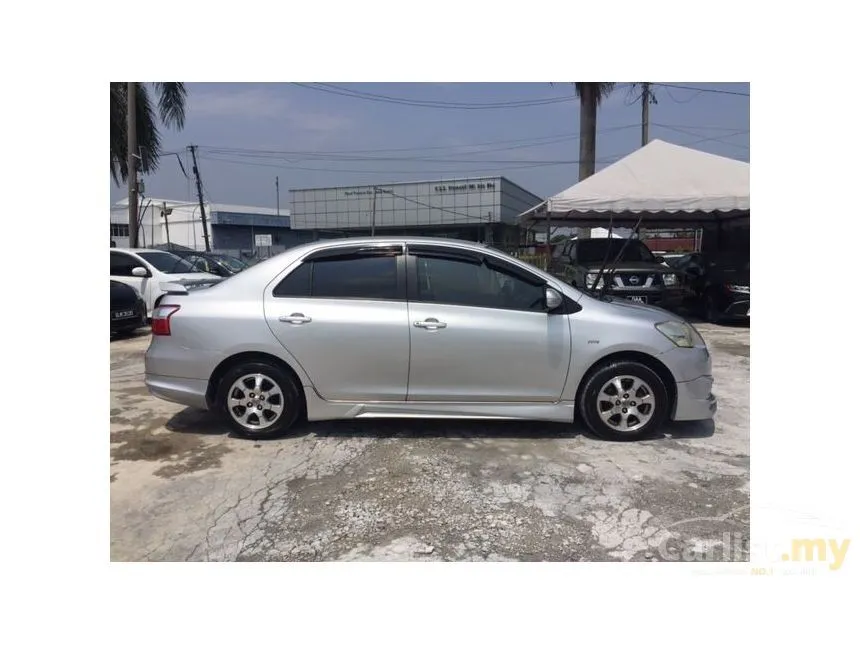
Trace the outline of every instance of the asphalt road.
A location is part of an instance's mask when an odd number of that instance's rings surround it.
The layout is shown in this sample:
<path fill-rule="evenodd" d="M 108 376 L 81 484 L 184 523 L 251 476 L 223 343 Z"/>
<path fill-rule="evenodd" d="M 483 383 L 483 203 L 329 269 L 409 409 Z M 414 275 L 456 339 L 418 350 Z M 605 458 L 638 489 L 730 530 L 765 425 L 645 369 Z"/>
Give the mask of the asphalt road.
<path fill-rule="evenodd" d="M 111 342 L 111 559 L 116 561 L 297 560 L 472 560 L 581 561 L 648 560 L 748 560 L 749 530 L 749 328 L 697 325 L 712 349 L 718 412 L 715 421 L 671 424 L 662 436 L 636 443 L 610 443 L 593 438 L 579 425 L 522 422 L 380 421 L 324 422 L 304 425 L 292 436 L 264 442 L 234 438 L 217 416 L 154 399 L 143 385 L 143 356 L 149 341 L 148 333 Z"/>

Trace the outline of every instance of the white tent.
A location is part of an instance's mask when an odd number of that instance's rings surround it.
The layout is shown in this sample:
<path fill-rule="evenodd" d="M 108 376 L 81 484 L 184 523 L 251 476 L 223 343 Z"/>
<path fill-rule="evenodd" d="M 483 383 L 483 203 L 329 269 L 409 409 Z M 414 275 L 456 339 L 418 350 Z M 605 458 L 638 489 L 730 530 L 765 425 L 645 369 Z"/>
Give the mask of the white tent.
<path fill-rule="evenodd" d="M 551 220 L 553 225 L 605 226 L 611 217 L 614 223 L 634 223 L 640 220 L 643 225 L 671 226 L 749 218 L 750 204 L 749 163 L 739 161 L 657 140 L 653 141 L 595 174 L 550 198 L 544 205 L 523 214 L 526 220 Z"/>

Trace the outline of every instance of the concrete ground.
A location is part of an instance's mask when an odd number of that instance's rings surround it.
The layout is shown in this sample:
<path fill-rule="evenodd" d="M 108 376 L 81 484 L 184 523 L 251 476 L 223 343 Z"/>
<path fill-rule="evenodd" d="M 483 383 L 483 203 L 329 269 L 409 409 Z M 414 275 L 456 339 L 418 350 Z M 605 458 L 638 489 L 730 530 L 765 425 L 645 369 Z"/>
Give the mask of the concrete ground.
<path fill-rule="evenodd" d="M 712 350 L 718 411 L 715 421 L 670 424 L 660 437 L 636 443 L 607 443 L 586 434 L 582 426 L 524 422 L 378 421 L 307 423 L 288 438 L 251 442 L 232 436 L 216 416 L 150 397 L 143 383 L 143 355 L 149 343 L 149 333 L 111 342 L 111 558 L 120 560 L 471 560 L 584 561 L 647 560 L 748 560 L 749 531 L 749 327 L 725 327 L 697 325 Z"/>

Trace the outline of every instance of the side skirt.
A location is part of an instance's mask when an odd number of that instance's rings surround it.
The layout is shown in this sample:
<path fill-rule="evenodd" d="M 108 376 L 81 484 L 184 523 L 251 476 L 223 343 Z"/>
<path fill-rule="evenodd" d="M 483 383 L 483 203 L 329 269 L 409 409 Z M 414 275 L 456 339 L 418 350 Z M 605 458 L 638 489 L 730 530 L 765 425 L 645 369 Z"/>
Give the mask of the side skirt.
<path fill-rule="evenodd" d="M 421 401 L 417 402 L 331 402 L 321 398 L 311 386 L 304 389 L 307 405 L 308 421 L 365 418 L 441 418 L 497 420 L 538 420 L 563 423 L 571 423 L 574 418 L 574 403 L 567 401 L 552 403 L 480 403 L 454 402 L 438 403 Z"/>

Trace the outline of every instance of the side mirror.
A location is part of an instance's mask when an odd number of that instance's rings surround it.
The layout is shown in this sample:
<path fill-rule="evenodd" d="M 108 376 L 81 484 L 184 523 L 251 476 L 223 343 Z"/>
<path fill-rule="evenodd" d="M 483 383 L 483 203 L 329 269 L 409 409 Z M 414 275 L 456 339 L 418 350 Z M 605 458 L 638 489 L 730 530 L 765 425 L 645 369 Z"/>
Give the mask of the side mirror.
<path fill-rule="evenodd" d="M 131 275 L 137 277 L 148 277 L 148 272 L 146 268 L 138 266 L 132 269 Z"/>
<path fill-rule="evenodd" d="M 545 287 L 545 303 L 547 311 L 553 311 L 559 308 L 563 303 L 563 296 L 558 291 L 551 287 Z"/>

